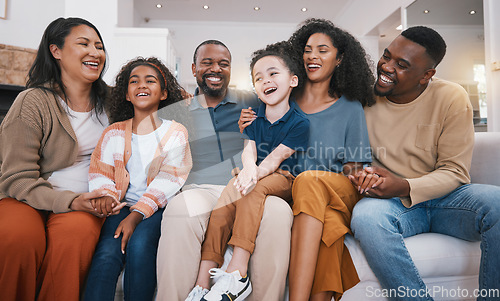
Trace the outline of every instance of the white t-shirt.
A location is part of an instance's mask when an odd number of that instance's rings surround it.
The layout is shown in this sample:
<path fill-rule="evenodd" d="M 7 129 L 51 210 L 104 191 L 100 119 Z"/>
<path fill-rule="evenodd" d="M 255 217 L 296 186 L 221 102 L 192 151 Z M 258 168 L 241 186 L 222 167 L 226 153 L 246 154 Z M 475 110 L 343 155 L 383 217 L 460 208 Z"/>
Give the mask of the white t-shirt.
<path fill-rule="evenodd" d="M 147 188 L 147 174 L 149 170 L 149 167 L 154 158 L 158 145 L 167 132 L 171 125 L 171 121 L 162 119 L 162 124 L 154 131 L 145 135 L 132 134 L 131 147 L 131 156 L 125 167 L 129 173 L 130 179 L 129 185 L 124 200 L 129 207 L 135 205 L 145 192 Z"/>
<path fill-rule="evenodd" d="M 104 112 L 97 116 L 94 112 L 76 112 L 70 109 L 66 103 L 60 97 L 59 99 L 67 113 L 69 112 L 68 117 L 77 138 L 78 144 L 78 154 L 76 160 L 72 166 L 53 172 L 48 180 L 56 190 L 69 190 L 78 193 L 88 192 L 88 175 L 91 155 L 95 148 L 104 130 L 109 124 L 108 118 Z"/>

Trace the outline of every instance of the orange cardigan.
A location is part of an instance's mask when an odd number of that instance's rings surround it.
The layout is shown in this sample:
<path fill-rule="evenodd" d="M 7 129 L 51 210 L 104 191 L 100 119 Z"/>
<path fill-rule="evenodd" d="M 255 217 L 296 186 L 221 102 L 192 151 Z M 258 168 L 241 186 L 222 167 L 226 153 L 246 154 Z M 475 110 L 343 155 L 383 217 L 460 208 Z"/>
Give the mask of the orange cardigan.
<path fill-rule="evenodd" d="M 172 120 L 170 127 L 156 148 L 154 158 L 148 171 L 146 192 L 131 209 L 140 211 L 147 218 L 166 205 L 168 200 L 178 192 L 184 183 L 192 166 L 192 162 L 186 127 Z M 112 124 L 103 133 L 92 155 L 89 172 L 89 191 L 103 189 L 107 191 L 107 195 L 120 202 L 124 198 L 129 182 L 129 176 L 126 165 L 131 155 L 132 119 Z"/>

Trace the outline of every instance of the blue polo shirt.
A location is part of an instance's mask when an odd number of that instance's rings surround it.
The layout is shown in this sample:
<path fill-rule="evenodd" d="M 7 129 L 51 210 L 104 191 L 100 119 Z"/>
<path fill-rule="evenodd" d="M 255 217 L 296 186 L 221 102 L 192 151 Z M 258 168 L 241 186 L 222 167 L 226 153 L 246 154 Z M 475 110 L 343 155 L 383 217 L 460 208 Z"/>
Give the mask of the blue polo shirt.
<path fill-rule="evenodd" d="M 267 119 L 265 115 L 266 109 L 266 105 L 262 103 L 257 112 L 257 117 L 249 126 L 245 128 L 244 133 L 248 139 L 255 141 L 257 149 L 257 165 L 261 163 L 278 145 L 282 144 L 296 151 L 296 153 L 283 161 L 280 166 L 281 169 L 289 171 L 296 176 L 299 173 L 295 171 L 297 163 L 297 152 L 306 151 L 309 141 L 309 121 L 304 115 L 297 110 L 295 102 L 290 102 L 290 108 L 284 116 L 277 121 L 271 124 Z"/>
<path fill-rule="evenodd" d="M 242 109 L 250 107 L 255 109 L 260 105 L 257 97 L 254 93 L 247 91 L 232 89 L 228 89 L 226 96 L 216 107 L 212 108 L 204 107 L 201 103 L 203 102 L 202 95 L 199 96 L 198 89 L 196 89 L 194 98 L 189 107 L 189 114 L 191 119 L 192 127 L 189 132 L 189 139 L 193 162 L 193 167 L 188 178 L 186 183 L 191 184 L 207 184 L 226 185 L 231 178 L 231 171 L 233 167 L 238 167 L 242 168 L 241 158 L 244 142 L 239 131 L 238 122 Z"/>

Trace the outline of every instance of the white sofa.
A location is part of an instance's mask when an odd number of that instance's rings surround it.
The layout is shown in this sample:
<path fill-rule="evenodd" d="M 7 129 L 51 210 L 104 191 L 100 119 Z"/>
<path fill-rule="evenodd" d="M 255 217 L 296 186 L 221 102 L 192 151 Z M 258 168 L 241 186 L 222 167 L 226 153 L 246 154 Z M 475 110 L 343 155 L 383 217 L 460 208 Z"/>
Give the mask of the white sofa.
<path fill-rule="evenodd" d="M 424 281 L 434 294 L 435 300 L 460 301 L 476 299 L 465 294 L 472 294 L 478 287 L 478 277 L 480 257 L 480 249 L 479 242 L 470 242 L 444 235 L 432 233 L 425 233 L 404 239 L 409 251 Z M 472 162 L 471 174 L 472 182 L 477 183 L 500 185 L 500 171 L 495 167 L 500 161 L 500 132 L 475 133 L 475 144 Z M 352 236 L 348 235 L 345 241 L 354 262 L 361 282 L 343 294 L 341 301 L 358 301 L 367 300 L 371 301 L 386 300 L 384 296 L 378 296 L 382 293 L 379 283 L 367 263 L 359 244 Z M 119 279 L 115 301 L 123 300 L 123 293 Z"/>
<path fill-rule="evenodd" d="M 425 233 L 404 239 L 406 245 L 424 281 L 433 294 L 435 300 L 477 300 L 472 296 L 478 287 L 478 275 L 481 251 L 479 242 L 470 242 L 440 234 L 432 233 Z M 475 143 L 471 171 L 471 178 L 473 183 L 500 185 L 500 172 L 496 167 L 500 159 L 500 132 L 475 133 Z M 341 301 L 380 300 L 387 300 L 381 294 L 387 291 L 382 291 L 375 276 L 369 267 L 359 244 L 352 236 L 348 236 L 345 241 L 352 257 L 361 282 L 346 292 L 342 297 Z"/>

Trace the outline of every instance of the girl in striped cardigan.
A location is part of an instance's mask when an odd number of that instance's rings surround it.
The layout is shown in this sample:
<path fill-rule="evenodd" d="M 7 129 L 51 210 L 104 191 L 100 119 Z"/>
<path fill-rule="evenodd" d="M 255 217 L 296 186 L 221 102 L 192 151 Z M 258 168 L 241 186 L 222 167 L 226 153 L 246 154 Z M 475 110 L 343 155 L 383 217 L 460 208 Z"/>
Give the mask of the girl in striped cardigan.
<path fill-rule="evenodd" d="M 156 284 L 156 256 L 163 210 L 169 199 L 176 195 L 184 183 L 192 166 L 187 130 L 184 126 L 176 122 L 159 118 L 157 111 L 165 106 L 180 101 L 186 93 L 179 85 L 168 69 L 156 58 L 136 58 L 122 68 L 116 79 L 116 87 L 112 89 L 110 116 L 114 123 L 105 130 L 91 158 L 89 174 L 89 191 L 98 190 L 106 190 L 106 196 L 96 199 L 92 203 L 96 211 L 108 216 L 103 226 L 99 242 L 96 248 L 88 278 L 85 294 L 85 300 L 113 300 L 117 280 L 125 264 L 124 285 L 125 298 L 129 300 L 153 300 Z"/>

